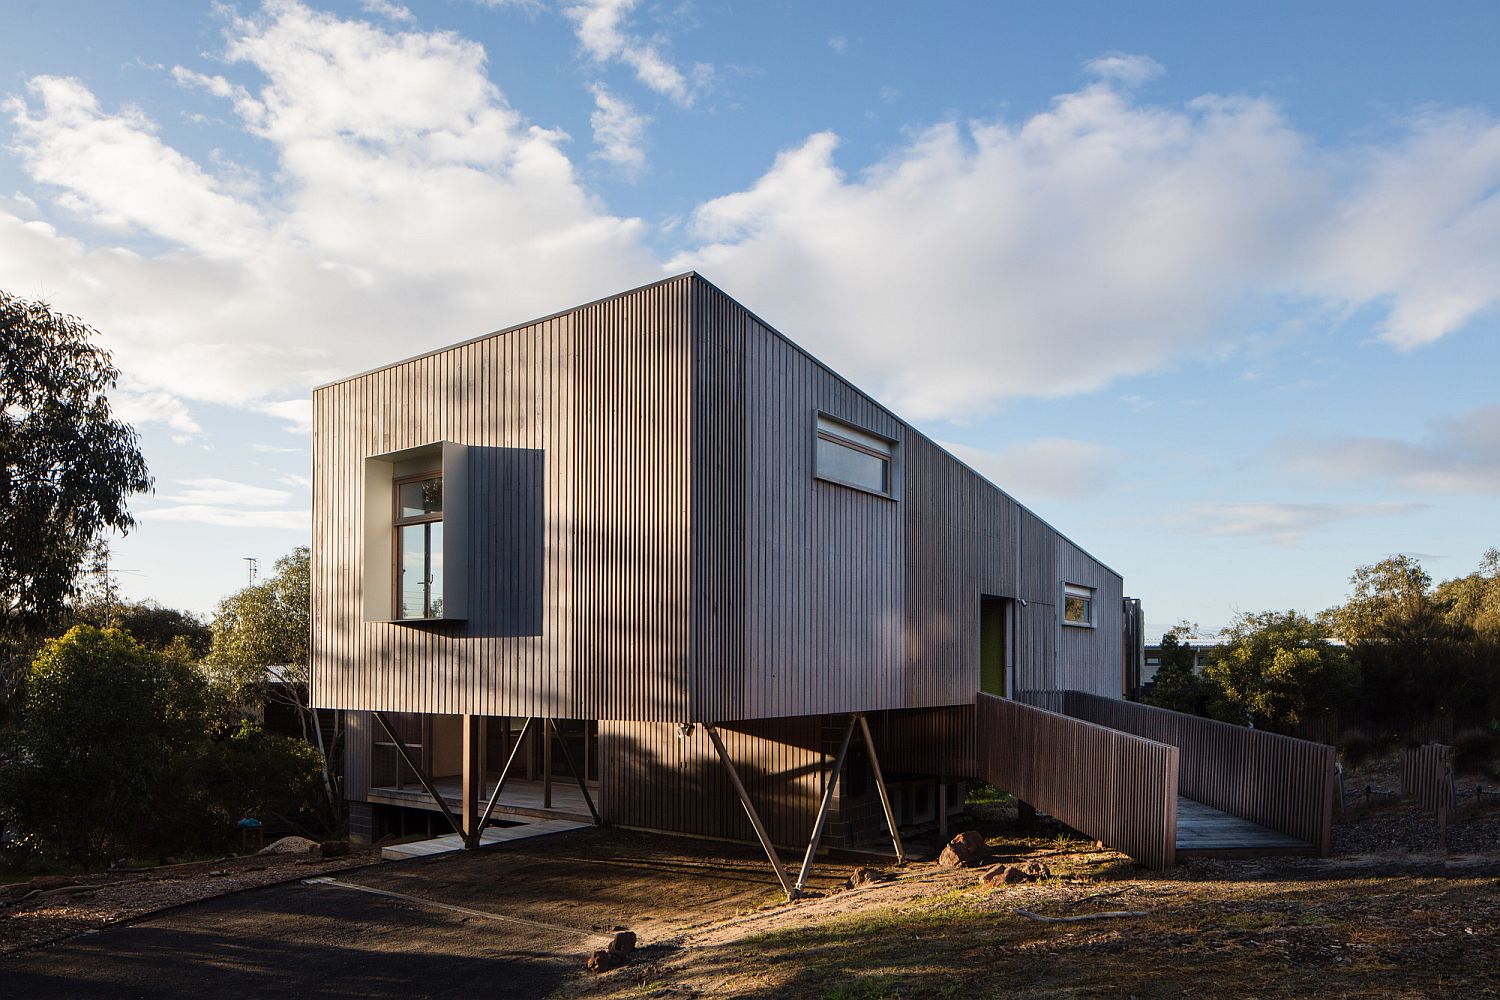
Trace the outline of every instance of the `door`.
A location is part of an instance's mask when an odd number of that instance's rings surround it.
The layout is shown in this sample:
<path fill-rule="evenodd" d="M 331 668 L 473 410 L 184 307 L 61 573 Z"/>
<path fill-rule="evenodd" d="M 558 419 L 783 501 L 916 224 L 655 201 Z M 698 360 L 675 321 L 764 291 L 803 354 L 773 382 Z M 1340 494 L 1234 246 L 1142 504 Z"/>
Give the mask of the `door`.
<path fill-rule="evenodd" d="M 1011 601 L 1005 598 L 980 596 L 980 682 L 979 691 L 1002 697 L 1009 697 L 1008 675 L 1011 663 L 1010 644 Z"/>

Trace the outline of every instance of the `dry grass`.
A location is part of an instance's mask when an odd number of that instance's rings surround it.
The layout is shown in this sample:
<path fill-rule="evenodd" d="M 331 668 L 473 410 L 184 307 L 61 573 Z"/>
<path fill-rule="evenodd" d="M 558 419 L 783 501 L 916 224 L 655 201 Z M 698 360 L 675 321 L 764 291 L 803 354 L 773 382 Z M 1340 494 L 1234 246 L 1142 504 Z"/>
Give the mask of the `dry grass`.
<path fill-rule="evenodd" d="M 1217 862 L 1185 866 L 1165 876 L 1146 872 L 1116 853 L 1093 851 L 1077 840 L 994 840 L 1009 855 L 1042 857 L 1054 870 L 1051 880 L 992 889 L 981 884 L 978 871 L 949 871 L 927 864 L 910 866 L 895 882 L 763 911 L 699 929 L 648 951 L 639 963 L 587 984 L 585 995 L 619 997 L 814 997 L 849 1000 L 904 997 L 1131 997 L 1234 996 L 1483 997 L 1500 992 L 1500 859 L 1473 862 L 1463 875 L 1442 874 L 1439 861 L 1406 869 L 1390 860 Z M 1039 923 L 1020 915 L 1020 909 L 1061 917 L 1112 911 L 1146 911 L 1148 916 L 1069 923 Z"/>

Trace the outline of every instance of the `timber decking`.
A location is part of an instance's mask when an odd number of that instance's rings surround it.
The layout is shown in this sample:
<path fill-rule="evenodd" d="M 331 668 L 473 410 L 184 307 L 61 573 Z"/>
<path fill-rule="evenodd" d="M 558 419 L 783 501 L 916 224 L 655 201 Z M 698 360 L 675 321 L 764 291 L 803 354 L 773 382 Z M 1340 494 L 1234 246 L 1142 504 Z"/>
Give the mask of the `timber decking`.
<path fill-rule="evenodd" d="M 592 825 L 592 818 L 582 794 L 571 778 L 558 776 L 553 779 L 552 806 L 545 806 L 543 784 L 539 781 L 509 780 L 494 813 L 497 818 L 512 816 L 546 819 L 575 821 Z M 439 811 L 437 805 L 420 786 L 410 785 L 404 787 L 382 786 L 368 788 L 367 801 L 373 803 Z M 435 786 L 456 816 L 462 808 L 461 780 L 451 777 L 435 779 Z M 487 781 L 480 797 L 486 802 L 494 787 L 494 781 Z M 591 783 L 589 792 L 597 797 L 599 786 Z"/>
<path fill-rule="evenodd" d="M 560 820 L 542 820 L 536 822 L 507 827 L 487 827 L 482 834 L 480 847 L 484 847 L 584 828 L 592 824 Z M 426 840 L 384 847 L 381 853 L 382 860 L 402 860 L 457 852 L 466 849 L 462 839 L 457 833 Z"/>
<path fill-rule="evenodd" d="M 1176 850 L 1178 857 L 1193 856 L 1246 857 L 1272 855 L 1314 855 L 1318 852 L 1312 844 L 1211 807 L 1184 796 L 1179 796 L 1177 802 Z"/>

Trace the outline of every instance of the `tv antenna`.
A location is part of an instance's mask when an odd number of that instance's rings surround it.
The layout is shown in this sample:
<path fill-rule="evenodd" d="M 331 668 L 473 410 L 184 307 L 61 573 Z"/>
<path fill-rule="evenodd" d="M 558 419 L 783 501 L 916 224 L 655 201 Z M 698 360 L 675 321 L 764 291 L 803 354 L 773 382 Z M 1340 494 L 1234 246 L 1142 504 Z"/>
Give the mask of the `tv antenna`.
<path fill-rule="evenodd" d="M 248 584 L 254 586 L 258 572 L 258 559 L 255 557 L 243 557 L 247 564 L 248 574 Z"/>

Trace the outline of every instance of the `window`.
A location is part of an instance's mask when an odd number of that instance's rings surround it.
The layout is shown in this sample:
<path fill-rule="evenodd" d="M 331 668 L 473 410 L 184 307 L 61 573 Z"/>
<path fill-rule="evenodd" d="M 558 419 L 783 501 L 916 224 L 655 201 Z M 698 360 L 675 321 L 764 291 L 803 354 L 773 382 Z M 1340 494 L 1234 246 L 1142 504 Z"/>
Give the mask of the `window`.
<path fill-rule="evenodd" d="M 1094 605 L 1095 589 L 1071 584 L 1064 584 L 1064 603 L 1063 624 L 1068 625 L 1090 627 L 1094 626 Z"/>
<path fill-rule="evenodd" d="M 433 619 L 443 617 L 443 479 L 439 473 L 395 480 L 393 493 L 395 498 L 396 619 Z"/>
<path fill-rule="evenodd" d="M 364 462 L 360 566 L 363 615 L 366 622 L 394 623 L 423 628 L 467 621 L 470 534 L 468 446 L 450 441 L 439 441 L 365 457 Z"/>
<path fill-rule="evenodd" d="M 894 496 L 893 454 L 895 445 L 891 441 L 819 414 L 816 421 L 815 475 L 819 478 L 886 496 Z"/>

